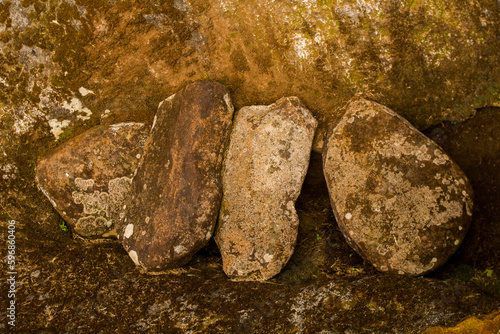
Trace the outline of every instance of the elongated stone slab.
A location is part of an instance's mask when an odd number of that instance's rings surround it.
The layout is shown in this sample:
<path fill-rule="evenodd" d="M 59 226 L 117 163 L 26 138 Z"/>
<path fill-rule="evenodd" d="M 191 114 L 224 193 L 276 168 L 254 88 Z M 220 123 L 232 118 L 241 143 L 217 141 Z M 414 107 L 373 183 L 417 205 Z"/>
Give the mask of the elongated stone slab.
<path fill-rule="evenodd" d="M 470 226 L 473 192 L 466 176 L 436 143 L 427 138 L 404 119 L 389 109 L 379 104 L 365 100 L 359 100 L 350 103 L 341 121 L 329 134 L 323 153 L 324 172 L 335 217 L 348 243 L 361 255 L 381 271 L 413 275 L 420 275 L 432 271 L 444 263 L 457 249 Z"/>
<path fill-rule="evenodd" d="M 39 188 L 51 202 L 54 207 L 72 229 L 82 237 L 94 238 L 111 235 L 120 211 L 129 190 L 132 178 L 141 156 L 148 132 L 143 123 L 122 123 L 108 126 L 98 126 L 91 129 L 61 145 L 38 162 L 36 169 L 36 180 Z"/>
<path fill-rule="evenodd" d="M 266 280 L 279 273 L 292 255 L 295 245 L 299 222 L 295 209 L 295 202 L 300 192 L 307 170 L 315 130 L 317 126 L 317 121 L 295 96 L 281 99 L 272 105 L 243 107 L 236 114 L 229 147 L 224 164 L 223 184 L 224 194 L 215 239 L 221 251 L 225 273 L 234 280 Z"/>
<path fill-rule="evenodd" d="M 222 194 L 221 171 L 224 151 L 229 138 L 231 124 L 234 110 L 227 90 L 220 84 L 207 81 L 193 83 L 161 103 L 136 174 L 132 182 L 131 196 L 125 207 L 125 212 L 118 233 L 123 245 L 135 263 L 151 271 L 158 271 L 183 265 L 189 261 L 196 251 L 204 247 L 212 235 L 216 222 Z"/>

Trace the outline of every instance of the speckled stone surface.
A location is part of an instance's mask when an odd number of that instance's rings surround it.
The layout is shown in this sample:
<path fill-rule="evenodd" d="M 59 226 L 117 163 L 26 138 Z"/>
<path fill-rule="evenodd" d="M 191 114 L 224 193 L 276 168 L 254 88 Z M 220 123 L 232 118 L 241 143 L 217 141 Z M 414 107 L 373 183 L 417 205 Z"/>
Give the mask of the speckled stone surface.
<path fill-rule="evenodd" d="M 225 158 L 223 179 L 224 195 L 215 238 L 222 255 L 224 272 L 234 280 L 266 280 L 279 273 L 292 255 L 295 245 L 299 221 L 295 208 L 295 202 L 299 194 L 307 171 L 313 138 L 317 122 L 296 96 L 282 99 L 269 106 L 253 106 L 241 108 L 236 114 L 229 148 Z"/>
<path fill-rule="evenodd" d="M 323 155 L 324 171 L 329 190 L 332 207 L 339 226 L 350 245 L 362 256 L 373 264 L 378 270 L 403 274 L 419 275 L 432 271 L 444 263 L 457 249 L 469 228 L 471 219 L 473 191 L 466 176 L 438 145 L 423 135 L 408 122 L 389 109 L 379 104 L 361 99 L 350 103 L 343 118 L 328 136 Z"/>
<path fill-rule="evenodd" d="M 119 238 L 130 256 L 135 263 L 151 271 L 157 271 L 182 265 L 188 262 L 194 253 L 206 245 L 214 230 L 222 194 L 221 171 L 224 151 L 229 138 L 231 123 L 234 109 L 228 92 L 221 84 L 209 81 L 194 82 L 161 103 L 144 149 L 144 153 L 132 183 L 130 200 L 126 203 L 123 217 L 117 230 Z"/>
<path fill-rule="evenodd" d="M 113 233 L 118 216 L 130 188 L 132 177 L 141 156 L 148 132 L 143 123 L 121 123 L 108 126 L 98 126 L 89 130 L 58 147 L 38 162 L 36 170 L 36 179 L 39 188 L 51 202 L 54 207 L 74 231 L 83 237 L 94 238 Z"/>

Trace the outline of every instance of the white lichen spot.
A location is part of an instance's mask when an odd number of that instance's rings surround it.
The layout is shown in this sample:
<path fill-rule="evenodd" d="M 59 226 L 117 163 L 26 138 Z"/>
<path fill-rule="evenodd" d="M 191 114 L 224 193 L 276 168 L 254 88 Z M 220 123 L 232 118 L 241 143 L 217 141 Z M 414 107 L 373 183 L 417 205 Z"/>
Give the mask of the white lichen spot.
<path fill-rule="evenodd" d="M 114 132 L 120 131 L 125 128 L 139 126 L 144 126 L 144 124 L 142 123 L 126 122 L 122 122 L 124 123 L 121 123 L 110 125 L 109 129 L 113 131 Z"/>
<path fill-rule="evenodd" d="M 312 44 L 311 40 L 305 37 L 305 35 L 300 33 L 296 33 L 293 37 L 292 47 L 298 59 L 300 59 L 304 60 L 308 59 L 311 54 L 311 50 Z"/>
<path fill-rule="evenodd" d="M 229 94 L 225 94 L 223 98 L 230 113 L 232 114 L 234 111 L 234 107 L 231 101 Z"/>
<path fill-rule="evenodd" d="M 352 214 L 349 212 L 345 214 L 345 218 L 348 220 L 350 220 L 352 218 Z"/>
<path fill-rule="evenodd" d="M 135 156 L 138 160 L 139 158 L 140 160 L 141 156 L 138 152 L 137 155 Z"/>
<path fill-rule="evenodd" d="M 111 112 L 109 109 L 106 109 L 102 115 L 101 114 L 101 119 L 103 119 L 109 117 Z"/>
<path fill-rule="evenodd" d="M 458 227 L 459 231 L 462 231 L 464 229 L 462 228 L 464 227 L 460 226 Z"/>
<path fill-rule="evenodd" d="M 270 254 L 268 254 L 266 253 L 263 258 L 265 262 L 270 262 L 273 258 L 274 256 Z"/>
<path fill-rule="evenodd" d="M 81 87 L 80 86 L 79 91 L 82 96 L 90 95 L 88 94 L 94 94 L 94 92 L 83 87 Z"/>
<path fill-rule="evenodd" d="M 64 132 L 64 128 L 68 127 L 70 125 L 70 121 L 69 120 L 65 120 L 59 121 L 56 119 L 49 119 L 48 123 L 51 129 L 50 131 L 58 141 L 60 135 Z"/>
<path fill-rule="evenodd" d="M 399 270 L 398 273 L 399 275 L 403 275 L 406 273 L 403 271 Z"/>
<path fill-rule="evenodd" d="M 6 164 L 2 166 L 0 166 L 0 171 L 4 173 L 3 174 L 2 178 L 6 180 L 11 179 L 9 180 L 13 180 L 17 178 L 17 173 L 18 175 L 19 171 L 16 165 L 12 164 Z"/>
<path fill-rule="evenodd" d="M 179 245 L 174 247 L 174 251 L 176 254 L 180 254 L 184 253 L 187 249 L 186 247 L 182 245 Z"/>
<path fill-rule="evenodd" d="M 139 266 L 140 265 L 138 257 L 137 252 L 133 250 L 130 250 L 128 254 L 135 264 Z"/>
<path fill-rule="evenodd" d="M 126 195 L 130 187 L 131 179 L 126 177 L 114 178 L 108 182 L 108 192 L 95 190 L 91 191 L 95 180 L 89 179 L 76 178 L 74 181 L 76 188 L 72 193 L 74 204 L 83 204 L 83 213 L 84 219 L 80 221 L 79 228 L 86 233 L 96 232 L 101 230 L 103 226 L 112 228 L 112 213 L 118 213 L 123 204 Z"/>
<path fill-rule="evenodd" d="M 388 271 L 388 267 L 384 265 L 382 265 L 381 267 L 380 265 L 380 270 L 386 272 L 384 271 Z"/>
<path fill-rule="evenodd" d="M 446 164 L 448 160 L 449 160 L 447 156 L 440 151 L 442 150 L 436 149 L 434 150 L 434 154 L 436 157 L 433 161 L 434 164 L 439 165 Z"/>
<path fill-rule="evenodd" d="M 83 191 L 88 191 L 86 190 L 94 185 L 94 181 L 93 179 L 89 179 L 75 178 L 74 182 L 75 182 L 76 187 Z"/>
<path fill-rule="evenodd" d="M 84 121 L 90 119 L 92 113 L 88 108 L 84 107 L 83 103 L 77 98 L 73 97 L 69 103 L 66 101 L 63 102 L 62 107 L 69 110 L 71 113 L 76 114 L 76 116 L 78 120 L 82 120 Z"/>
<path fill-rule="evenodd" d="M 456 239 L 454 243 L 457 247 L 460 243 L 460 240 L 457 239 L 457 241 Z"/>
<path fill-rule="evenodd" d="M 155 115 L 152 126 L 150 131 L 152 131 L 154 128 L 156 124 L 157 119 L 157 115 Z M 164 101 L 160 102 L 160 107 L 162 102 L 163 104 L 163 102 Z"/>
<path fill-rule="evenodd" d="M 209 240 L 210 239 L 212 235 L 211 231 L 208 231 L 205 237 L 205 240 Z"/>
<path fill-rule="evenodd" d="M 431 259 L 431 263 L 436 263 L 438 261 L 437 258 L 435 258 L 435 257 Z"/>
<path fill-rule="evenodd" d="M 8 111 L 12 115 L 15 121 L 12 127 L 15 133 L 21 135 L 29 132 L 33 127 L 36 123 L 37 119 L 43 117 L 44 115 L 39 109 L 35 108 L 30 108 L 22 106 L 18 107 L 15 111 L 11 110 L 7 111 L 5 106 L 0 109 L 3 112 Z"/>
<path fill-rule="evenodd" d="M 134 231 L 134 225 L 132 224 L 128 224 L 125 229 L 124 236 L 124 238 L 130 238 L 132 235 Z"/>

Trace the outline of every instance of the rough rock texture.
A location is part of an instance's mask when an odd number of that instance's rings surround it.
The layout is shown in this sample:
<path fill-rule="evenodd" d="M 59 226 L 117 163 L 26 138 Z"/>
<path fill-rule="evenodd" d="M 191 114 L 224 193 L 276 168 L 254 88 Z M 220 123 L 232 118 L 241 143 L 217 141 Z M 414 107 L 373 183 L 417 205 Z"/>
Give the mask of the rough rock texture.
<path fill-rule="evenodd" d="M 469 228 L 472 212 L 472 189 L 465 175 L 437 144 L 427 138 L 397 114 L 382 105 L 362 99 L 350 103 L 343 118 L 328 136 L 323 155 L 324 170 L 336 219 L 348 242 L 358 253 L 368 260 L 379 270 L 417 275 L 432 271 L 444 263 L 457 249 Z"/>
<path fill-rule="evenodd" d="M 164 101 L 160 105 L 135 176 L 131 188 L 131 199 L 126 203 L 123 221 L 117 230 L 124 247 L 135 263 L 153 271 L 182 265 L 189 261 L 195 252 L 204 246 L 211 237 L 216 223 L 222 192 L 221 171 L 224 151 L 229 137 L 234 109 L 227 91 L 221 84 L 208 81 L 194 83 Z"/>
<path fill-rule="evenodd" d="M 491 268 L 500 273 L 500 234 L 500 183 L 500 108 L 491 107 L 478 110 L 474 117 L 462 123 L 452 123 L 448 122 L 429 129 L 425 132 L 428 136 L 439 144 L 467 175 L 474 190 L 474 210 L 471 228 L 459 250 L 460 259 L 470 265 L 483 269 Z"/>
<path fill-rule="evenodd" d="M 299 221 L 295 208 L 295 203 L 299 194 L 306 174 L 317 121 L 295 96 L 281 99 L 269 106 L 254 106 L 241 108 L 236 114 L 229 147 L 224 160 L 223 189 L 223 198 L 215 238 L 222 255 L 224 271 L 230 278 L 237 280 L 266 280 L 279 273 L 292 255 L 295 245 Z"/>
<path fill-rule="evenodd" d="M 441 269 L 424 278 L 379 273 L 348 246 L 334 221 L 325 184 L 316 186 L 321 166 L 317 166 L 317 158 L 313 156 L 308 173 L 315 170 L 305 182 L 295 206 L 300 220 L 297 246 L 292 257 L 282 272 L 267 282 L 232 282 L 223 272 L 221 259 L 214 250 L 209 256 L 204 248 L 186 266 L 170 270 L 162 275 L 145 275 L 130 259 L 120 243 L 106 240 L 98 244 L 88 243 L 80 238 L 72 239 L 71 233 L 62 231 L 56 223 L 58 214 L 41 215 L 39 211 L 27 211 L 28 217 L 16 221 L 16 252 L 19 256 L 16 299 L 16 328 L 18 333 L 183 333 L 190 332 L 207 334 L 234 333 L 264 334 L 303 333 L 417 334 L 433 326 L 454 326 L 470 316 L 482 317 L 500 309 L 500 299 L 496 296 L 480 290 L 472 280 L 466 283 L 454 277 L 435 277 Z M 37 206 L 49 210 L 53 207 L 40 191 L 35 191 Z M 0 239 L 5 241 L 7 228 L 6 215 L 0 215 Z M 0 332 L 12 332 L 6 321 L 0 321 Z M 8 281 L 0 280 L 0 290 L 8 291 Z M 6 319 L 6 309 L 1 308 L 0 318 Z M 449 261 L 442 270 L 450 269 Z M 325 260 L 319 258 L 323 252 Z"/>
<path fill-rule="evenodd" d="M 19 291 L 20 332 L 95 332 L 95 328 L 128 333 L 132 325 L 154 332 L 163 326 L 179 332 L 187 331 L 189 318 L 199 331 L 220 333 L 224 323 L 230 332 L 258 330 L 261 322 L 269 332 L 280 326 L 273 315 L 279 314 L 286 323 L 286 311 L 267 311 L 266 305 L 251 299 L 253 295 L 271 293 L 260 285 L 235 289 L 235 285 L 198 277 L 168 276 L 154 280 L 134 271 L 128 255 L 116 248 L 91 247 L 76 243 L 57 226 L 61 218 L 35 184 L 34 168 L 38 159 L 60 144 L 96 125 L 135 121 L 152 123 L 159 102 L 194 80 L 210 78 L 225 83 L 237 108 L 247 105 L 269 104 L 284 96 L 297 95 L 322 124 L 326 124 L 342 116 L 337 110 L 356 92 L 372 91 L 376 98 L 421 128 L 444 119 L 457 120 L 472 111 L 467 106 L 498 103 L 498 52 L 499 11 L 495 0 L 419 1 L 326 1 L 132 0 L 115 1 L 105 0 L 13 0 L 0 3 L 0 220 L 17 219 L 19 252 L 23 255 Z M 386 326 L 378 332 L 399 333 L 417 332 L 432 323 L 452 325 L 473 312 L 485 312 L 465 307 L 460 300 L 448 307 L 449 298 L 455 298 L 454 289 L 442 290 L 441 280 L 434 290 L 423 285 L 408 291 L 404 282 L 394 281 L 391 287 L 403 289 L 386 294 L 382 306 L 393 305 L 393 314 L 363 307 L 337 314 L 346 322 L 337 325 L 338 331 L 361 333 L 367 325 Z M 423 291 L 435 291 L 435 298 L 416 299 L 401 312 L 393 300 L 394 295 L 421 296 Z M 221 285 L 221 295 L 202 298 L 190 294 L 204 284 L 209 288 Z M 204 316 L 228 300 L 229 320 Z M 462 298 L 468 303 L 482 302 L 485 298 L 471 294 L 472 298 Z M 114 309 L 127 316 L 122 323 L 116 324 Z M 174 305 L 168 309 L 169 323 L 164 323 L 169 298 Z M 362 297 L 357 305 L 368 305 L 371 300 Z M 319 314 L 317 327 L 327 327 Z M 350 263 L 342 263 L 342 270 L 351 271 Z M 191 295 L 195 303 L 182 304 Z M 179 286 L 179 277 L 189 280 Z M 188 275 L 198 275 L 199 271 L 193 269 Z M 316 327 L 310 322 L 305 329 Z"/>
<path fill-rule="evenodd" d="M 265 334 L 304 333 L 417 334 L 432 326 L 453 326 L 469 316 L 494 312 L 500 308 L 499 300 L 476 289 L 472 286 L 453 281 L 385 275 L 378 273 L 351 278 L 335 276 L 297 284 L 285 284 L 277 278 L 268 283 L 254 282 L 231 282 L 223 273 L 220 259 L 197 255 L 187 267 L 171 270 L 163 275 L 144 275 L 138 270 L 120 245 L 112 242 L 97 245 L 77 243 L 69 238 L 61 242 L 51 236 L 28 243 L 21 243 L 23 254 L 18 278 L 19 286 L 16 296 L 17 314 L 16 330 L 20 333 L 119 333 L 142 333 Z M 6 321 L 1 321 L 0 331 L 11 333 Z M 7 291 L 7 281 L 1 280 L 0 289 Z M 6 309 L 0 309 L 0 315 L 6 320 Z"/>
<path fill-rule="evenodd" d="M 479 334 L 495 334 L 500 333 L 500 311 L 488 315 L 482 319 L 476 317 L 472 317 L 467 319 L 456 326 L 452 328 L 437 327 L 431 328 L 421 334 L 466 334 L 470 333 Z"/>
<path fill-rule="evenodd" d="M 134 121 L 152 123 L 159 102 L 195 80 L 210 79 L 224 83 L 230 91 L 236 107 L 272 103 L 283 96 L 298 96 L 318 120 L 320 129 L 341 117 L 341 107 L 356 93 L 363 94 L 392 108 L 421 129 L 446 119 L 459 121 L 474 112 L 471 107 L 499 104 L 499 79 L 500 11 L 495 0 L 413 1 L 346 0 L 342 1 L 182 0 L 128 0 L 120 1 L 98 0 L 18 0 L 0 2 L 0 174 L 6 182 L 0 185 L 0 205 L 14 217 L 48 216 L 52 214 L 48 201 L 40 206 L 32 170 L 39 156 L 57 145 L 95 125 Z M 317 140 L 317 150 L 322 140 Z"/>
<path fill-rule="evenodd" d="M 109 126 L 97 126 L 63 144 L 43 158 L 38 162 L 36 170 L 36 178 L 39 188 L 72 229 L 81 236 L 90 238 L 105 236 L 115 228 L 115 223 L 128 193 L 134 172 L 141 156 L 148 131 L 143 123 L 120 123 Z"/>

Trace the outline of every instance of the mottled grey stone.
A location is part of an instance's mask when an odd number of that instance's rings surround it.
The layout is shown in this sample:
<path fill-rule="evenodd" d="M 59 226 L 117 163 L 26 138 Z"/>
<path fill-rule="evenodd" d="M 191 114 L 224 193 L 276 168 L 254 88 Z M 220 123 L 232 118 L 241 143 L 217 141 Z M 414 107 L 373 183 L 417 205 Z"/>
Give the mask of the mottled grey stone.
<path fill-rule="evenodd" d="M 472 212 L 472 189 L 467 178 L 460 168 L 451 160 L 437 144 L 423 135 L 404 119 L 389 109 L 379 104 L 364 100 L 350 102 L 343 118 L 328 136 L 323 155 L 324 171 L 330 194 L 331 203 L 339 226 L 350 245 L 361 255 L 381 271 L 419 275 L 432 271 L 444 263 L 457 249 L 469 228 Z"/>
<path fill-rule="evenodd" d="M 212 235 L 216 222 L 222 194 L 222 186 L 221 175 L 223 155 L 229 137 L 234 109 L 227 90 L 220 84 L 208 81 L 201 81 L 189 85 L 184 89 L 162 102 L 158 110 L 131 188 L 131 196 L 126 205 L 123 218 L 117 231 L 123 245 L 135 263 L 151 271 L 158 271 L 183 265 L 189 261 L 196 251 L 204 247 Z"/>
<path fill-rule="evenodd" d="M 54 207 L 74 231 L 84 237 L 93 238 L 113 234 L 114 226 L 129 190 L 132 178 L 142 153 L 147 134 L 147 130 L 143 123 L 121 123 L 109 126 L 97 126 L 70 140 L 57 148 L 38 162 L 36 170 L 36 178 L 39 188 L 51 202 Z"/>
<path fill-rule="evenodd" d="M 236 114 L 229 147 L 224 162 L 223 187 L 223 197 L 215 239 L 221 251 L 225 273 L 234 280 L 266 280 L 279 273 L 292 255 L 295 245 L 299 221 L 295 209 L 295 202 L 300 192 L 307 170 L 315 130 L 318 122 L 296 97 L 281 98 L 273 105 L 243 107 Z"/>

